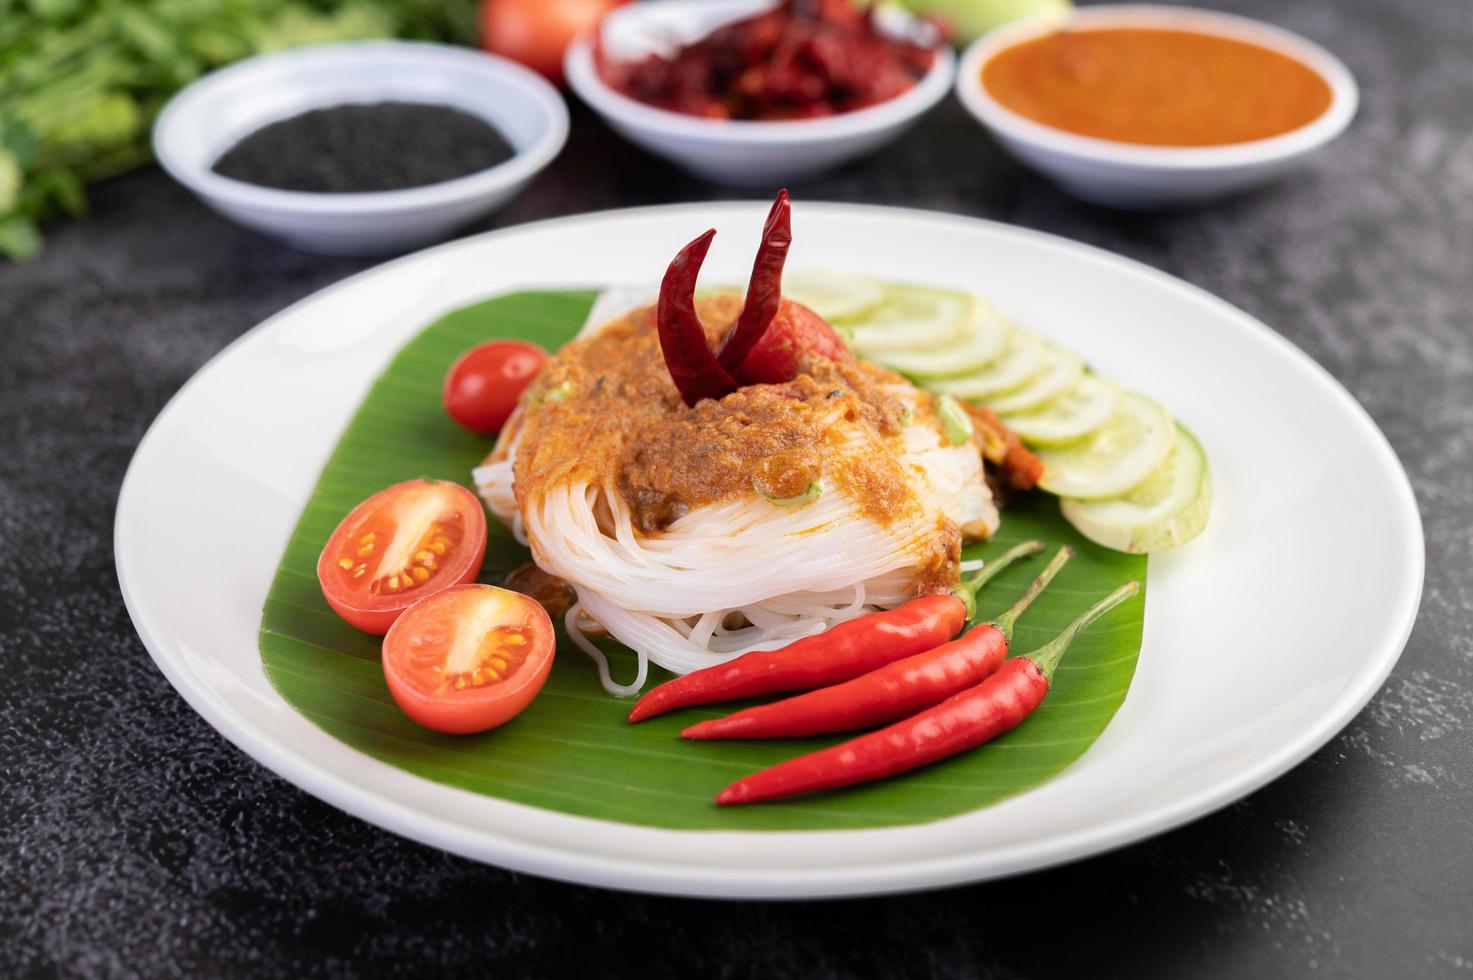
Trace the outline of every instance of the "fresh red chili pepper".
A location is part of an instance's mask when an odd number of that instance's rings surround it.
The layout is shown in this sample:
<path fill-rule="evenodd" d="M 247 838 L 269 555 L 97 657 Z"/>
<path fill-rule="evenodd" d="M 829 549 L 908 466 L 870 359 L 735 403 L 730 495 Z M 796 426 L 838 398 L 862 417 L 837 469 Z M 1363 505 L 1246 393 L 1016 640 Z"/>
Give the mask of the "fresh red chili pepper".
<path fill-rule="evenodd" d="M 694 306 L 694 292 L 700 269 L 715 233 L 713 228 L 683 247 L 668 268 L 661 285 L 657 306 L 657 325 L 662 354 L 672 378 L 685 403 L 691 407 L 704 398 L 718 399 L 738 388 L 737 383 L 719 362 L 708 344 L 705 332 Z"/>
<path fill-rule="evenodd" d="M 720 805 L 735 805 L 787 797 L 877 780 L 927 765 L 975 747 L 1019 725 L 1044 701 L 1056 666 L 1078 631 L 1139 590 L 1136 582 L 1128 582 L 1097 603 L 1054 640 L 1035 652 L 1006 661 L 998 671 L 977 685 L 900 722 L 819 751 L 791 759 L 734 782 L 719 793 L 715 801 Z"/>
<path fill-rule="evenodd" d="M 786 256 L 792 241 L 790 200 L 787 189 L 781 189 L 766 219 L 742 309 L 735 326 L 728 331 L 718 352 L 718 360 L 723 368 L 735 375 L 745 359 L 766 331 L 777 313 L 781 297 L 781 279 Z"/>
<path fill-rule="evenodd" d="M 929 650 L 953 638 L 975 612 L 975 593 L 1013 561 L 1042 551 L 1041 543 L 1032 541 L 1015 546 L 987 564 L 979 574 L 950 593 L 930 594 L 911 600 L 893 609 L 873 613 L 839 624 L 816 636 L 806 637 L 776 650 L 751 652 L 724 664 L 699 670 L 657 686 L 637 701 L 627 718 L 632 724 L 680 707 L 823 687 L 852 679 L 891 662 Z"/>
<path fill-rule="evenodd" d="M 1071 548 L 1062 548 L 1014 605 L 993 622 L 977 626 L 959 638 L 926 652 L 893 662 L 849 681 L 700 723 L 681 731 L 682 737 L 699 740 L 798 737 L 868 728 L 910 716 L 978 684 L 999 669 L 1007 656 L 1015 622 L 1044 589 L 1073 554 Z"/>

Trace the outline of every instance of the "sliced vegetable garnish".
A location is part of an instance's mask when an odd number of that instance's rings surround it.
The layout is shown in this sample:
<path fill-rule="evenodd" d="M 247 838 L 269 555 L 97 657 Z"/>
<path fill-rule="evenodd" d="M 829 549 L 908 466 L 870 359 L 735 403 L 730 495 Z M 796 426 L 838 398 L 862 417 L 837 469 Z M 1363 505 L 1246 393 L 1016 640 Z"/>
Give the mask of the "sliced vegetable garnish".
<path fill-rule="evenodd" d="M 1096 500 L 1065 499 L 1061 503 L 1061 513 L 1086 537 L 1109 548 L 1135 554 L 1142 554 L 1177 546 L 1200 534 L 1207 524 L 1212 498 L 1212 483 L 1205 456 L 1198 443 L 1185 428 L 1178 424 L 1172 446 L 1164 462 L 1140 485 L 1120 496 Z"/>
<path fill-rule="evenodd" d="M 801 270 L 786 274 L 783 284 L 783 295 L 809 308 L 828 321 L 833 322 L 861 319 L 884 300 L 884 287 L 876 280 L 866 276 L 829 270 Z"/>
<path fill-rule="evenodd" d="M 481 568 L 486 545 L 486 524 L 481 502 L 465 487 L 445 481 L 412 480 L 383 489 L 358 505 L 338 525 L 318 558 L 317 573 L 326 602 L 345 620 L 367 633 L 384 634 L 407 607 L 426 595 L 473 580 Z"/>
<path fill-rule="evenodd" d="M 1046 467 L 1038 485 L 1059 496 L 1090 499 L 1116 496 L 1125 493 L 1146 480 L 1165 458 L 1173 443 L 1175 427 L 1166 412 L 1153 402 L 1135 393 L 1125 393 L 1114 416 L 1101 428 L 1085 439 L 1064 446 L 1040 448 L 1037 454 Z"/>
<path fill-rule="evenodd" d="M 1058 445 L 1078 440 L 1098 430 L 1113 416 L 1120 403 L 1121 393 L 1117 387 L 1094 376 L 1086 374 L 1069 390 L 1043 405 L 1029 411 L 1002 414 L 1002 421 L 1025 441 L 1038 445 Z"/>
<path fill-rule="evenodd" d="M 1073 388 L 1085 373 L 1082 359 L 1072 353 L 1053 347 L 1046 347 L 1044 367 L 1035 377 L 1022 387 L 989 400 L 989 407 L 999 413 L 1024 411 L 1040 407 Z"/>
<path fill-rule="evenodd" d="M 968 333 L 973 298 L 965 293 L 912 286 L 897 285 L 887 288 L 883 302 L 865 316 L 864 321 L 848 328 L 853 347 L 864 356 L 876 359 L 884 352 L 932 348 L 962 340 Z"/>
<path fill-rule="evenodd" d="M 942 395 L 937 398 L 937 411 L 948 441 L 953 445 L 961 445 L 973 436 L 974 426 L 971 417 L 958 401 L 950 395 Z"/>
<path fill-rule="evenodd" d="M 767 457 L 756 465 L 751 477 L 751 485 L 757 493 L 774 504 L 791 507 L 800 506 L 819 498 L 825 490 L 819 471 L 806 461 L 781 453 Z"/>
<path fill-rule="evenodd" d="M 811 502 L 819 498 L 824 493 L 824 485 L 822 480 L 813 480 L 805 489 L 796 494 L 785 496 L 774 495 L 762 489 L 761 485 L 754 484 L 759 492 L 764 498 L 777 505 L 787 507 L 797 507 Z"/>
<path fill-rule="evenodd" d="M 974 301 L 964 339 L 937 347 L 877 352 L 876 359 L 886 367 L 918 379 L 944 378 L 973 373 L 996 361 L 1007 348 L 1012 328 L 1010 322 L 988 303 L 979 299 Z"/>
<path fill-rule="evenodd" d="M 1019 388 L 1031 381 L 1045 366 L 1045 347 L 1039 339 L 1015 328 L 1011 333 L 1007 349 L 999 358 L 988 365 L 968 375 L 933 379 L 926 383 L 933 392 L 948 394 L 971 401 L 984 401 Z"/>
<path fill-rule="evenodd" d="M 555 636 L 551 622 L 543 607 L 526 595 L 486 585 L 472 584 L 440 592 L 411 605 L 388 632 L 383 645 L 383 667 L 389 690 L 400 707 L 415 721 L 436 731 L 457 735 L 478 732 L 503 724 L 522 711 L 542 689 L 554 658 Z"/>
<path fill-rule="evenodd" d="M 576 394 L 576 386 L 571 379 L 566 379 L 541 394 L 542 401 L 554 403 L 564 401 Z"/>

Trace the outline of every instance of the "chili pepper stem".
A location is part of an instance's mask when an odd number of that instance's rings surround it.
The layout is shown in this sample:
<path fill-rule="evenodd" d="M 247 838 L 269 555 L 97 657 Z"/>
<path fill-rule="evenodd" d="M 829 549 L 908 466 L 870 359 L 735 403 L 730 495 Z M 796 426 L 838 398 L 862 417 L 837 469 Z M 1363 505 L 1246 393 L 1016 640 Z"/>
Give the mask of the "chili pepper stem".
<path fill-rule="evenodd" d="M 1065 546 L 1060 548 L 1041 573 L 1036 577 L 1023 594 L 1009 609 L 992 622 L 993 626 L 1001 632 L 1010 644 L 1017 619 L 1025 612 L 1032 603 L 1047 587 L 1062 568 L 1072 557 L 1074 553 L 1072 548 Z"/>
<path fill-rule="evenodd" d="M 986 564 L 974 577 L 958 585 L 952 592 L 966 605 L 968 623 L 974 618 L 976 610 L 976 595 L 990 581 L 1017 560 L 1039 553 L 1045 549 L 1041 541 L 1029 540 L 1014 546 Z"/>
<path fill-rule="evenodd" d="M 1024 655 L 1033 662 L 1051 686 L 1053 674 L 1066 650 L 1078 633 L 1119 604 L 1139 591 L 1139 582 L 1132 580 L 1119 587 L 1107 596 L 1097 602 L 1082 614 L 1059 635 L 1037 650 Z"/>

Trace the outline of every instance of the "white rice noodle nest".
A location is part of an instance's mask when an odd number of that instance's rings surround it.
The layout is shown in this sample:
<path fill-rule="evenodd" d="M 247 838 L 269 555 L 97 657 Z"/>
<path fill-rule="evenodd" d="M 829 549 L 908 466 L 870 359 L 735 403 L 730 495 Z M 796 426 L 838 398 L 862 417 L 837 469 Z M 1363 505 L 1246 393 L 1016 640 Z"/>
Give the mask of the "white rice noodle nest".
<path fill-rule="evenodd" d="M 725 662 L 750 651 L 774 648 L 881 607 L 892 607 L 910 598 L 920 569 L 933 558 L 932 539 L 943 514 L 970 536 L 991 534 L 999 524 L 975 446 L 950 446 L 932 425 L 914 424 L 903 430 L 901 464 L 911 489 L 922 504 L 911 516 L 882 526 L 840 487 L 829 486 L 817 499 L 800 506 L 781 506 L 759 495 L 692 508 L 657 535 L 637 534 L 629 507 L 612 487 L 580 482 L 557 484 L 517 507 L 514 483 L 515 442 L 503 459 L 475 469 L 473 479 L 491 512 L 531 546 L 535 561 L 543 570 L 570 583 L 580 599 L 566 620 L 571 637 L 598 662 L 604 687 L 622 696 L 642 688 L 650 661 L 679 674 Z M 613 682 L 604 655 L 584 634 L 595 623 L 639 655 L 638 675 L 627 685 Z M 873 443 L 857 433 L 837 452 L 873 451 Z M 896 396 L 914 401 L 914 389 L 897 385 Z"/>

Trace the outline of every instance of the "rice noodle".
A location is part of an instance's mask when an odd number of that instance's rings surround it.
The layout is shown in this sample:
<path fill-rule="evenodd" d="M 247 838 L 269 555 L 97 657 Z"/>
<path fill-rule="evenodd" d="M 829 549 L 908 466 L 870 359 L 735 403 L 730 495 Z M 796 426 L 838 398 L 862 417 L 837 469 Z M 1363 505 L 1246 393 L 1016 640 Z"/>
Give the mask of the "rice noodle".
<path fill-rule="evenodd" d="M 579 599 L 564 621 L 571 639 L 595 660 L 604 689 L 621 697 L 637 693 L 646 679 L 649 660 L 679 674 L 728 661 L 749 651 L 777 647 L 879 608 L 897 605 L 911 597 L 918 572 L 931 559 L 937 519 L 944 515 L 972 536 L 992 533 L 998 522 L 975 447 L 947 445 L 934 425 L 915 424 L 904 429 L 899 459 L 909 485 L 923 506 L 885 526 L 874 520 L 842 488 L 834 487 L 804 506 L 780 506 L 758 495 L 695 507 L 655 536 L 637 533 L 629 506 L 613 487 L 570 480 L 556 483 L 517 500 L 513 469 L 518 439 L 516 431 L 472 476 L 491 512 L 530 544 L 538 566 L 573 585 Z M 633 683 L 617 684 L 611 677 L 607 658 L 583 633 L 580 616 L 594 620 L 639 657 Z M 872 452 L 875 447 L 857 435 L 828 452 Z M 896 396 L 912 402 L 918 393 L 908 386 L 896 386 Z"/>

